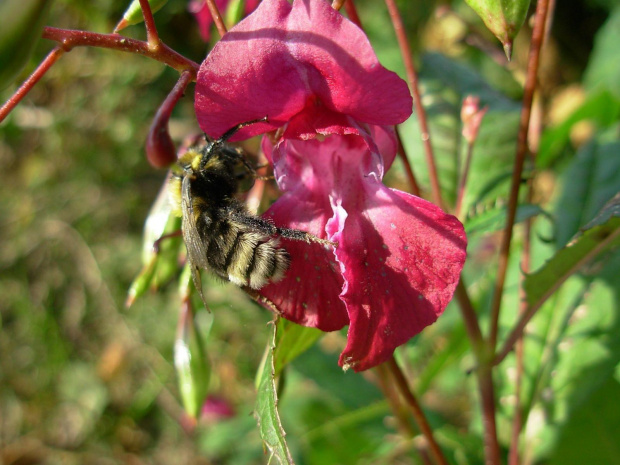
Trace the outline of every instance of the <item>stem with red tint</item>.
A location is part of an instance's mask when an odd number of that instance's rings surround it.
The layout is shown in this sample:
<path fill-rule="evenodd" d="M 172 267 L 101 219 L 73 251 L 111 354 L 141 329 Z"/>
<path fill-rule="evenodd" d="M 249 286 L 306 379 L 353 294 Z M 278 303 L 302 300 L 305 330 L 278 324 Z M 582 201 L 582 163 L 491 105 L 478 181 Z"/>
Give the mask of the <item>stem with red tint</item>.
<path fill-rule="evenodd" d="M 418 77 L 413 63 L 412 54 L 407 38 L 402 20 L 399 12 L 394 0 L 385 0 L 400 48 L 406 72 L 408 82 L 413 95 L 415 111 L 420 125 L 421 137 L 423 142 L 426 159 L 429 171 L 429 175 L 433 200 L 439 207 L 444 208 L 441 193 L 437 170 L 431 142 L 431 138 L 426 117 L 426 113 L 421 100 L 421 96 L 418 83 Z"/>
<path fill-rule="evenodd" d="M 215 25 L 221 38 L 226 34 L 227 30 L 215 1 L 216 0 L 205 0 L 212 17 Z"/>
<path fill-rule="evenodd" d="M 427 440 L 432 455 L 436 462 L 441 465 L 447 465 L 448 463 L 441 449 L 436 441 L 432 430 L 419 403 L 409 387 L 408 383 L 404 375 L 393 356 L 385 363 L 394 378 L 397 387 L 403 397 L 409 406 L 412 414 L 420 430 Z"/>
<path fill-rule="evenodd" d="M 536 7 L 535 20 L 529 54 L 527 71 L 519 129 L 517 140 L 517 147 L 507 211 L 506 225 L 503 232 L 498 261 L 498 268 L 491 307 L 491 327 L 489 339 L 492 348 L 496 348 L 500 309 L 510 253 L 510 248 L 517 207 L 523 169 L 527 151 L 528 131 L 534 94 L 536 88 L 540 57 L 540 53 L 545 33 L 546 20 L 548 11 L 549 0 L 539 0 Z"/>
<path fill-rule="evenodd" d="M 69 51 L 73 48 L 79 46 L 87 46 L 105 48 L 125 52 L 133 53 L 142 55 L 163 63 L 180 72 L 189 70 L 196 74 L 199 68 L 198 64 L 181 55 L 166 45 L 162 43 L 155 50 L 151 48 L 147 42 L 125 37 L 118 34 L 103 34 L 86 31 L 54 28 L 45 26 L 42 37 L 59 43 L 65 51 Z"/>
<path fill-rule="evenodd" d="M 60 57 L 64 54 L 65 50 L 60 46 L 58 46 L 53 49 L 28 78 L 26 81 L 24 81 L 14 94 L 0 107 L 0 123 L 4 120 L 13 109 L 25 96 Z"/>

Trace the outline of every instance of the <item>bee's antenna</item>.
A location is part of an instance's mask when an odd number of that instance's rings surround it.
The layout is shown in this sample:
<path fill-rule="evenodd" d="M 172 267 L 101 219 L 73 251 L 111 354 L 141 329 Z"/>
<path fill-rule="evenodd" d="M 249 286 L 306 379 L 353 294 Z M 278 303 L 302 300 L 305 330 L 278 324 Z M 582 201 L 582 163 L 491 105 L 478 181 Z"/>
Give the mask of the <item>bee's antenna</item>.
<path fill-rule="evenodd" d="M 236 132 L 245 127 L 256 123 L 263 122 L 268 122 L 268 116 L 264 116 L 263 118 L 252 120 L 247 122 L 241 123 L 225 132 L 220 138 L 215 141 L 217 143 L 221 143 L 225 142 L 233 136 Z"/>

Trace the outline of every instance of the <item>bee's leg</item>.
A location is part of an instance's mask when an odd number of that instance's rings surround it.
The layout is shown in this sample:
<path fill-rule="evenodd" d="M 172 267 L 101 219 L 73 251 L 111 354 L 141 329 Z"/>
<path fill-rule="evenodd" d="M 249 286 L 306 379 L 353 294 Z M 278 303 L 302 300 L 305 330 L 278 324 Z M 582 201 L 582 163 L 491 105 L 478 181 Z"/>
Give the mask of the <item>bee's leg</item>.
<path fill-rule="evenodd" d="M 170 233 L 164 234 L 158 239 L 153 243 L 153 253 L 158 254 L 160 250 L 160 245 L 163 241 L 171 238 L 178 237 L 182 235 L 182 231 L 183 230 L 179 229 Z"/>
<path fill-rule="evenodd" d="M 237 222 L 245 225 L 266 235 L 278 235 L 288 239 L 303 241 L 309 243 L 313 242 L 336 247 L 338 244 L 335 242 L 320 238 L 310 233 L 301 230 L 285 228 L 281 228 L 276 226 L 268 220 L 258 217 L 240 212 L 230 212 L 231 219 Z"/>
<path fill-rule="evenodd" d="M 288 239 L 303 241 L 309 243 L 313 242 L 318 243 L 325 245 L 337 247 L 339 243 L 319 238 L 319 237 L 307 232 L 301 230 L 285 228 L 280 228 L 276 227 L 276 234 L 277 234 Z"/>

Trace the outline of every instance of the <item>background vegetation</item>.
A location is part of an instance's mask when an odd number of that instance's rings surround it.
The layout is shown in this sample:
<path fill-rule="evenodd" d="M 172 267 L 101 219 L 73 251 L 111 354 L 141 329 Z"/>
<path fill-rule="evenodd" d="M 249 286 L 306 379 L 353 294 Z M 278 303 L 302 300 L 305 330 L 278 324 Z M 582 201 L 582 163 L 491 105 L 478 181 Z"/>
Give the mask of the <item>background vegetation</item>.
<path fill-rule="evenodd" d="M 0 127 L 0 464 L 158 463 L 264 463 L 266 459 L 254 418 L 254 378 L 268 340 L 270 315 L 247 299 L 235 286 L 212 283 L 206 292 L 214 315 L 207 346 L 214 367 L 210 388 L 213 403 L 223 401 L 230 411 L 206 414 L 191 434 L 180 404 L 172 358 L 179 304 L 177 287 L 173 284 L 141 298 L 128 310 L 124 304 L 129 286 L 142 267 L 142 227 L 166 175 L 147 164 L 142 146 L 154 113 L 177 80 L 177 72 L 140 56 L 89 48 L 77 48 L 60 60 Z M 551 34 L 544 49 L 530 145 L 538 153 L 534 201 L 520 210 L 521 217 L 536 217 L 531 269 L 535 269 L 572 238 L 620 189 L 620 53 L 620 8 L 614 0 L 556 2 Z M 449 4 L 428 0 L 399 2 L 419 67 L 445 197 L 453 203 L 465 145 L 460 135 L 460 106 L 465 95 L 476 94 L 489 109 L 477 140 L 465 204 L 470 242 L 465 277 L 484 328 L 495 270 L 494 265 L 512 165 L 530 31 L 527 22 L 515 42 L 513 62 L 507 63 L 500 45 L 468 6 L 456 0 Z M 575 464 L 616 464 L 620 455 L 620 316 L 618 304 L 620 257 L 616 249 L 569 280 L 543 307 L 528 329 L 522 394 L 524 463 Z M 378 385 L 376 372 L 343 373 L 336 364 L 346 333 L 333 333 L 294 362 L 287 372 L 279 406 L 289 445 L 299 464 L 424 463 L 416 451 L 418 438 L 403 437 Z M 398 352 L 451 464 L 482 464 L 482 431 L 475 380 L 466 374 L 475 364 L 459 312 L 453 304 L 439 320 Z M 123 13 L 126 2 L 107 0 L 93 2 L 65 0 L 53 3 L 47 25 L 109 33 Z M 155 17 L 163 42 L 199 63 L 207 52 L 184 0 L 171 0 Z M 363 24 L 384 66 L 405 74 L 384 2 L 356 1 Z M 500 444 L 508 448 L 514 408 L 514 358 L 510 355 L 496 374 Z M 500 327 L 500 341 L 517 316 L 520 242 L 517 229 Z M 415 118 L 401 128 L 405 146 L 422 187 L 429 189 Z M 177 142 L 197 131 L 190 94 L 175 108 L 170 131 Z M 395 162 L 387 182 L 407 190 L 403 167 Z M 30 72 L 52 47 L 41 40 L 26 72 Z M 127 29 L 127 35 L 143 38 L 142 25 Z M 14 87 L 0 92 L 1 102 L 10 96 Z"/>

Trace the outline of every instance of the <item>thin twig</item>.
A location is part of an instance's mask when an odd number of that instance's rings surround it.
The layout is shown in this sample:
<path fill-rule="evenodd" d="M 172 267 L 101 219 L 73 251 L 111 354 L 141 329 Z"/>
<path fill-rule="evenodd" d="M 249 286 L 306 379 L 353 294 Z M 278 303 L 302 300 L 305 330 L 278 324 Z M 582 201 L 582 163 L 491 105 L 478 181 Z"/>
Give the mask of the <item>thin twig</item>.
<path fill-rule="evenodd" d="M 443 204 L 437 170 L 431 142 L 431 138 L 427 121 L 425 109 L 422 104 L 418 81 L 418 77 L 413 63 L 412 54 L 400 14 L 394 0 L 385 0 L 399 45 L 405 68 L 408 82 L 413 95 L 415 111 L 420 125 L 421 137 L 423 142 L 425 155 L 429 171 L 429 176 L 431 184 L 431 190 L 434 203 L 443 208 Z"/>
<path fill-rule="evenodd" d="M 147 37 L 147 41 L 151 47 L 152 47 L 156 50 L 161 45 L 161 41 L 158 34 L 155 23 L 152 11 L 148 0 L 139 0 L 145 24 L 146 31 Z"/>
<path fill-rule="evenodd" d="M 354 4 L 354 0 L 346 0 L 344 5 L 345 9 L 345 10 L 350 21 L 351 21 L 359 27 L 362 28 L 362 25 L 358 14 L 356 8 Z"/>
<path fill-rule="evenodd" d="M 398 422 L 402 434 L 406 437 L 411 438 L 415 436 L 416 432 L 410 422 L 407 414 L 402 405 L 397 393 L 394 388 L 395 387 L 389 380 L 389 371 L 385 364 L 380 364 L 376 369 L 379 385 L 391 408 Z"/>
<path fill-rule="evenodd" d="M 398 146 L 398 155 L 404 165 L 405 171 L 410 188 L 410 192 L 414 195 L 421 197 L 421 191 L 419 186 L 409 160 L 403 146 L 401 137 L 397 129 L 396 131 L 397 140 Z"/>
<path fill-rule="evenodd" d="M 227 30 L 215 1 L 216 0 L 205 0 L 212 17 L 217 30 L 221 38 L 226 34 Z"/>
<path fill-rule="evenodd" d="M 498 332 L 499 316 L 503 292 L 508 265 L 513 230 L 516 214 L 522 175 L 527 149 L 528 132 L 533 98 L 537 83 L 537 77 L 539 66 L 540 53 L 545 33 L 546 21 L 548 10 L 549 0 L 539 0 L 537 4 L 528 61 L 527 71 L 517 143 L 514 169 L 512 175 L 511 187 L 507 210 L 506 225 L 503 232 L 499 253 L 497 274 L 491 306 L 491 326 L 489 340 L 492 348 L 496 347 Z"/>
<path fill-rule="evenodd" d="M 34 86 L 51 67 L 65 52 L 65 49 L 59 45 L 52 50 L 29 77 L 21 85 L 16 91 L 0 108 L 0 122 L 2 122 L 14 108 L 28 93 Z"/>
<path fill-rule="evenodd" d="M 405 400 L 411 409 L 411 412 L 420 430 L 428 442 L 431 453 L 436 462 L 441 465 L 447 465 L 448 463 L 441 449 L 435 439 L 431 428 L 421 407 L 416 398 L 410 389 L 406 379 L 395 359 L 392 357 L 386 362 L 385 362 L 395 380 L 398 389 Z"/>
<path fill-rule="evenodd" d="M 54 28 L 55 27 L 45 27 L 42 36 L 43 38 L 55 41 L 61 44 L 62 48 L 68 51 L 77 46 L 86 46 L 106 48 L 126 52 L 138 54 L 148 57 L 163 63 L 181 72 L 188 70 L 192 71 L 197 74 L 200 65 L 178 53 L 162 43 L 160 47 L 156 50 L 152 50 L 147 42 L 125 37 L 118 34 L 103 34 L 86 31 Z"/>

